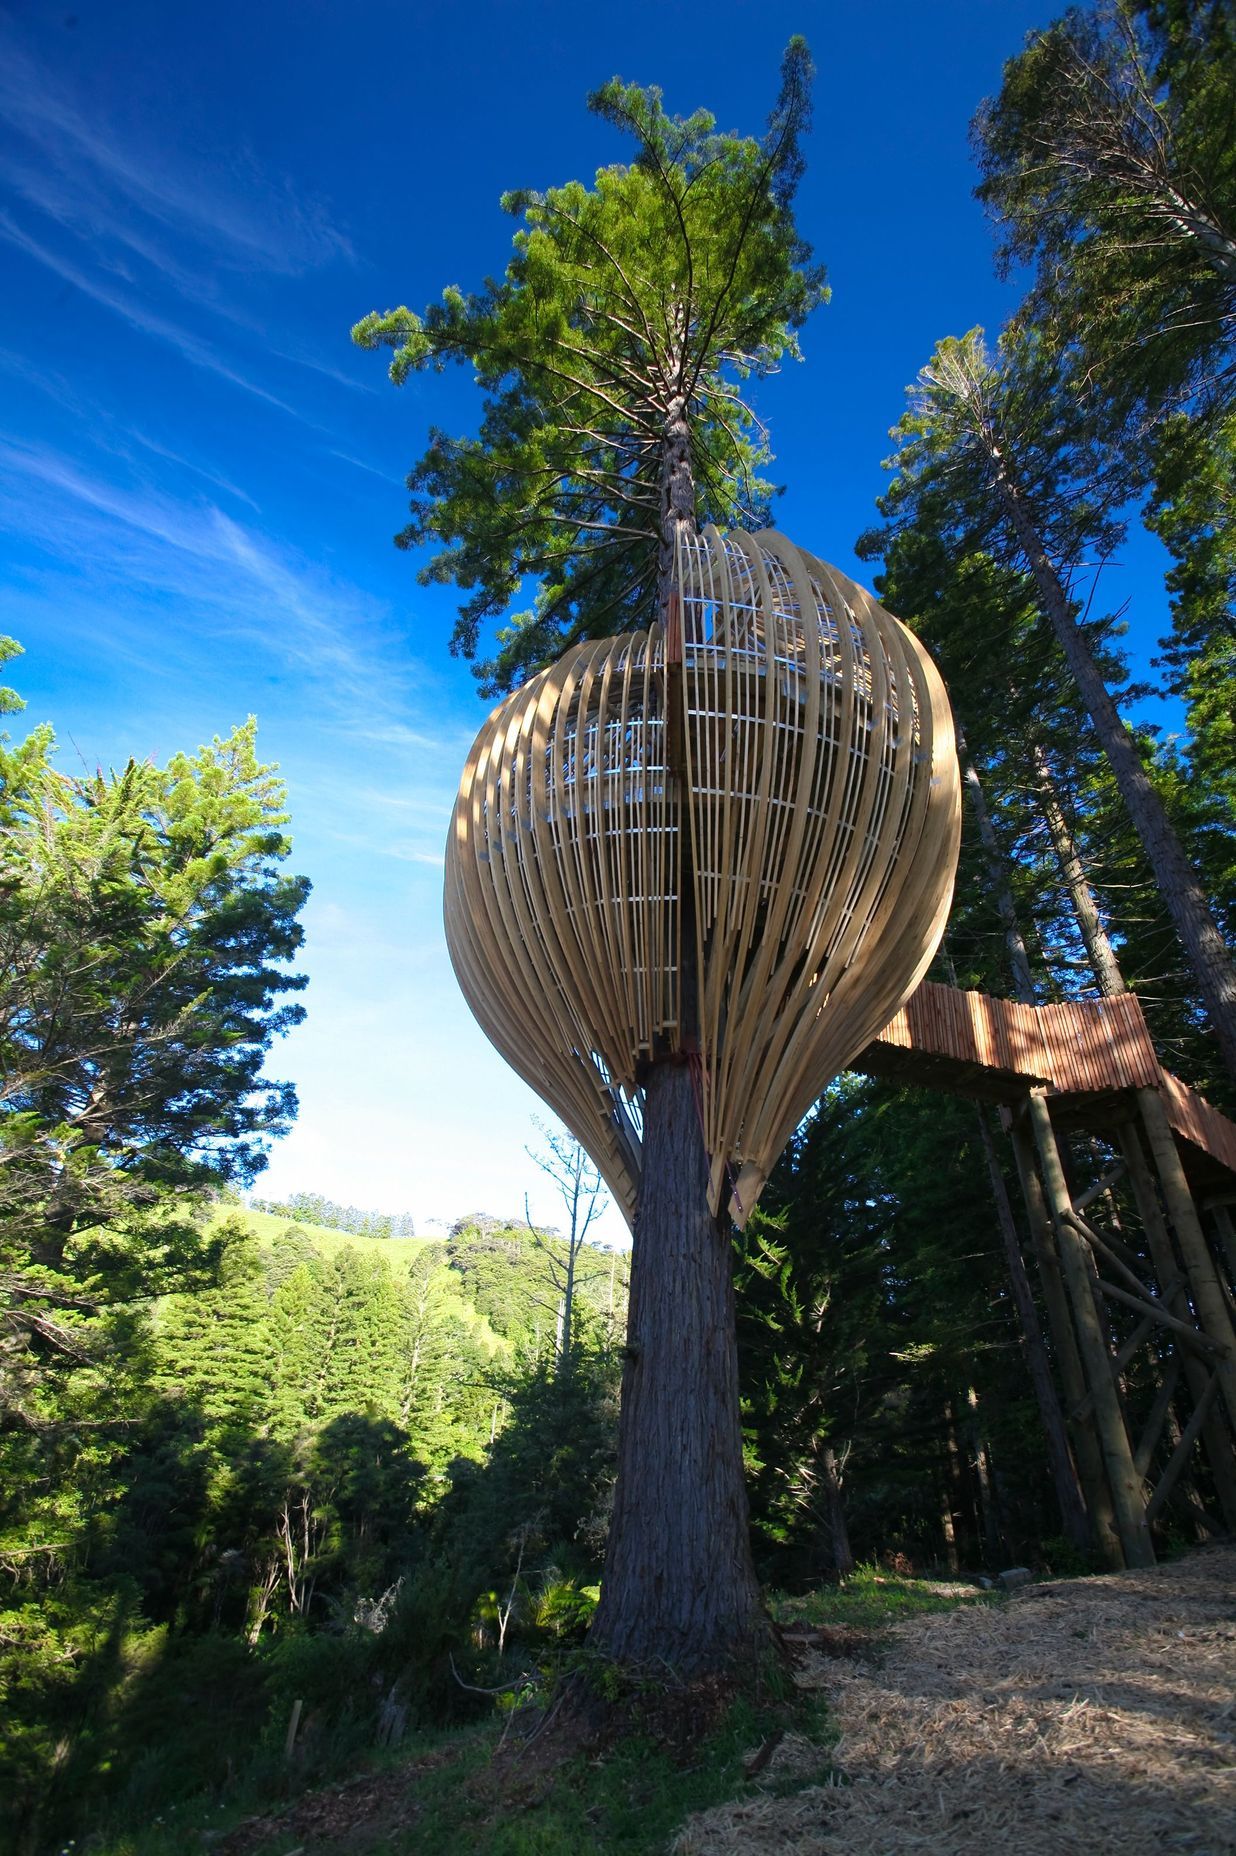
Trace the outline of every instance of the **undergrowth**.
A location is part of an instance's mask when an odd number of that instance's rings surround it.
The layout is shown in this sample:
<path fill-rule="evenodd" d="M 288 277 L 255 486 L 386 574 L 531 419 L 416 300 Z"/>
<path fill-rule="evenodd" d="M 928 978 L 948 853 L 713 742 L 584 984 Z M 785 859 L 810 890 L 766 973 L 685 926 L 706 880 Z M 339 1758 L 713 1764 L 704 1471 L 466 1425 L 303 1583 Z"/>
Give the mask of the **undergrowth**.
<path fill-rule="evenodd" d="M 261 1823 L 248 1819 L 241 1804 L 206 1815 L 173 1812 L 138 1828 L 95 1836 L 77 1847 L 96 1856 L 183 1856 L 187 1850 L 220 1851 L 222 1856 L 345 1856 L 529 1856 L 650 1856 L 663 1850 L 688 1815 L 730 1798 L 750 1785 L 744 1766 L 771 1737 L 793 1727 L 820 1747 L 819 1771 L 797 1771 L 791 1781 L 763 1773 L 757 1783 L 766 1791 L 794 1790 L 828 1776 L 831 1735 L 823 1705 L 813 1696 L 761 1709 L 739 1700 L 686 1757 L 646 1738 L 627 1738 L 608 1748 L 553 1760 L 542 1759 L 535 1741 L 524 1748 L 494 1722 L 443 1736 L 421 1737 L 371 1765 L 362 1811 L 354 1813 L 344 1795 L 320 1794 L 320 1810 L 310 1798 Z"/>
<path fill-rule="evenodd" d="M 414 1856 L 620 1856 L 649 1856 L 664 1850 L 689 1815 L 751 1790 L 790 1791 L 829 1779 L 833 1734 L 820 1696 L 796 1691 L 758 1703 L 737 1699 L 688 1746 L 645 1734 L 619 1735 L 601 1751 L 554 1750 L 543 1738 L 520 1739 L 520 1725 L 497 1713 L 486 1721 L 408 1737 L 398 1749 L 347 1760 L 348 1789 L 303 1790 L 291 1776 L 230 1789 L 224 1807 L 199 1799 L 144 1816 L 81 1840 L 70 1856 L 181 1856 L 187 1851 L 240 1856 Z M 994 1598 L 961 1581 L 953 1589 L 865 1565 L 841 1585 L 801 1595 L 769 1594 L 770 1611 L 789 1632 L 805 1627 L 868 1639 L 874 1647 L 891 1623 Z M 819 1747 L 819 1765 L 778 1780 L 774 1766 L 750 1778 L 745 1769 L 760 1747 L 789 1730 Z"/>
<path fill-rule="evenodd" d="M 990 1603 L 1000 1595 L 980 1590 L 969 1582 L 959 1581 L 950 1589 L 943 1581 L 927 1581 L 892 1573 L 876 1564 L 861 1565 L 837 1587 L 825 1586 L 800 1596 L 773 1592 L 767 1598 L 774 1618 L 782 1626 L 805 1625 L 877 1632 L 905 1618 L 948 1611 L 963 1603 Z"/>

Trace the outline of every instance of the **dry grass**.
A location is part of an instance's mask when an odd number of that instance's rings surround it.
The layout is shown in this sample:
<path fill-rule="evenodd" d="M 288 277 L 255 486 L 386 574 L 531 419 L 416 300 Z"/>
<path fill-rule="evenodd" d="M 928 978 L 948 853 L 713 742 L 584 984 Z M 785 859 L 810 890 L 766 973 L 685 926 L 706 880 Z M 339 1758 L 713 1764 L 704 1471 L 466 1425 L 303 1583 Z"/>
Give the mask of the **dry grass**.
<path fill-rule="evenodd" d="M 877 1664 L 808 1658 L 799 1680 L 825 1692 L 841 1738 L 833 1753 L 836 1782 L 778 1796 L 775 1789 L 810 1769 L 810 1750 L 788 1739 L 745 1798 L 691 1818 L 672 1846 L 674 1856 L 729 1856 L 739 1851 L 781 1856 L 903 1856 L 1006 1847 L 1010 1855 L 1163 1856 L 1175 1850 L 1214 1856 L 1236 1853 L 1236 1549 L 1225 1546 L 1158 1569 L 1025 1588 L 1001 1607 L 967 1608 L 896 1624 L 887 1655 Z"/>

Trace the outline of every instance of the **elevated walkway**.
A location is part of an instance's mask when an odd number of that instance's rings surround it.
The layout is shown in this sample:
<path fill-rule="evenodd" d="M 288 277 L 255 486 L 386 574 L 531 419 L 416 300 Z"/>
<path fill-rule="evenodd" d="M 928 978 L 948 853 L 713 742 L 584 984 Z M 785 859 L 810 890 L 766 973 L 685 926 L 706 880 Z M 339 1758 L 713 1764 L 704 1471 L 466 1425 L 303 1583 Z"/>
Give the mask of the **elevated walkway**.
<path fill-rule="evenodd" d="M 1031 1006 L 925 982 L 851 1067 L 997 1104 L 1012 1145 L 1069 1432 L 1066 1442 L 1045 1356 L 1030 1347 L 1038 1330 L 1033 1299 L 997 1155 L 988 1147 L 994 1199 L 1029 1356 L 1039 1360 L 1038 1389 L 1045 1424 L 1057 1426 L 1062 1516 L 1069 1514 L 1080 1486 L 1091 1535 L 1115 1566 L 1153 1563 L 1151 1525 L 1173 1498 L 1178 1518 L 1211 1534 L 1236 1530 L 1236 1337 L 1232 1288 L 1236 1280 L 1236 1125 L 1161 1066 L 1135 996 Z M 1103 1176 L 1079 1192 L 1078 1155 L 1057 1137 L 1068 1129 L 1102 1137 L 1108 1149 Z M 1159 1391 L 1134 1431 L 1123 1376 L 1132 1358 L 1147 1347 L 1154 1353 L 1139 1371 Z M 1201 1486 L 1181 1481 L 1199 1445 L 1209 1470 Z M 1201 1223 L 1208 1211 L 1213 1243 Z"/>
<path fill-rule="evenodd" d="M 1031 1088 L 1044 1090 L 1054 1120 L 1063 1127 L 1099 1128 L 1131 1118 L 1135 1111 L 1135 1090 L 1158 1089 L 1192 1187 L 1202 1195 L 1226 1197 L 1236 1188 L 1236 1124 L 1160 1065 L 1136 995 L 1032 1006 L 925 981 L 851 1068 L 1014 1108 Z"/>

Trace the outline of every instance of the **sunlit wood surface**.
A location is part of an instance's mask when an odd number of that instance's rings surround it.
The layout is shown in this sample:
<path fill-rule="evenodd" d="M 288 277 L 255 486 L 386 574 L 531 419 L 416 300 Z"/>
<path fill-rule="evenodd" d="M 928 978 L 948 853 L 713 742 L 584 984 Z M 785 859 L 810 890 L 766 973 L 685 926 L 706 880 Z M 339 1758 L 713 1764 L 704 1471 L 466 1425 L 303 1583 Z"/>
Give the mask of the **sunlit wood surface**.
<path fill-rule="evenodd" d="M 774 532 L 722 537 L 712 529 L 681 546 L 670 627 L 582 645 L 499 704 L 482 728 L 465 767 L 448 845 L 444 904 L 448 943 L 463 992 L 493 1043 L 592 1153 L 629 1220 L 638 1202 L 640 1082 L 650 1061 L 674 1055 L 693 1065 L 712 1199 L 745 1219 L 785 1141 L 826 1083 L 876 1035 L 923 975 L 945 926 L 956 861 L 961 806 L 951 716 L 940 679 L 917 641 L 861 588 Z"/>
<path fill-rule="evenodd" d="M 1095 1127 L 1134 1113 L 1122 1096 L 1148 1086 L 1159 1090 L 1170 1125 L 1178 1140 L 1236 1175 L 1236 1124 L 1160 1065 L 1139 1001 L 1132 992 L 1101 999 L 1062 1001 L 1036 1006 L 924 981 L 855 1061 L 854 1067 L 966 1096 L 1015 1105 L 1031 1086 L 1046 1090 L 1050 1107 L 1057 1105 Z"/>

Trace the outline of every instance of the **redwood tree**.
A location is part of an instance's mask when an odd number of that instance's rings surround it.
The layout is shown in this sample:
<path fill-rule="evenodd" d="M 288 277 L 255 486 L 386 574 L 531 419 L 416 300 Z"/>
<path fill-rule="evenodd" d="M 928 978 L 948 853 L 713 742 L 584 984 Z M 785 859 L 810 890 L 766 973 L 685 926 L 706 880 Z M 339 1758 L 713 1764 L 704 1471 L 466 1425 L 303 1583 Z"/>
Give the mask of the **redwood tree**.
<path fill-rule="evenodd" d="M 1105 677 L 1092 628 L 1082 621 L 1074 582 L 1076 565 L 1088 552 L 1102 559 L 1120 536 L 1107 511 L 1128 492 L 1128 474 L 1071 392 L 1057 355 L 1028 328 L 1014 324 L 991 356 L 979 330 L 940 342 L 911 393 L 911 407 L 897 428 L 896 478 L 880 505 L 889 522 L 886 540 L 921 523 L 939 528 L 960 551 L 988 549 L 996 559 L 1028 573 L 1040 614 L 1056 640 L 1182 944 L 1226 1069 L 1236 1079 L 1236 966 L 1213 913 L 1202 879 L 1184 849 Z"/>
<path fill-rule="evenodd" d="M 590 98 L 591 109 L 635 140 L 634 161 L 601 169 L 594 182 L 505 196 L 519 226 L 505 275 L 470 295 L 453 287 L 421 315 L 403 308 L 365 318 L 353 333 L 362 347 L 391 347 L 394 382 L 456 360 L 472 368 L 486 397 L 477 435 L 455 439 L 437 430 L 409 478 L 412 515 L 398 545 L 435 547 L 420 575 L 467 588 L 451 648 L 474 657 L 487 623 L 506 614 L 525 577 L 537 584 L 535 604 L 498 631 L 496 652 L 476 667 L 487 693 L 509 690 L 580 639 L 648 626 L 667 606 L 677 535 L 703 521 L 758 527 L 767 519 L 766 433 L 744 395 L 744 383 L 799 355 L 796 332 L 826 292 L 793 217 L 812 72 L 805 42 L 793 39 L 783 59 L 781 90 L 763 138 L 721 134 L 707 111 L 676 119 L 665 112 L 660 92 L 612 80 Z M 635 1230 L 614 1516 L 593 1642 L 623 1662 L 666 1661 L 683 1674 L 721 1666 L 756 1649 L 766 1633 L 750 1552 L 742 1462 L 729 1223 L 708 1211 L 706 1156 L 684 1052 L 662 1050 L 646 1075 L 642 1188 Z M 687 1009 L 694 979 L 681 976 Z"/>

